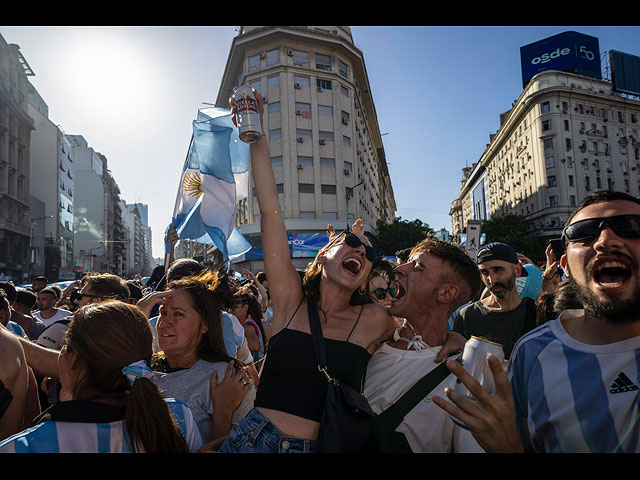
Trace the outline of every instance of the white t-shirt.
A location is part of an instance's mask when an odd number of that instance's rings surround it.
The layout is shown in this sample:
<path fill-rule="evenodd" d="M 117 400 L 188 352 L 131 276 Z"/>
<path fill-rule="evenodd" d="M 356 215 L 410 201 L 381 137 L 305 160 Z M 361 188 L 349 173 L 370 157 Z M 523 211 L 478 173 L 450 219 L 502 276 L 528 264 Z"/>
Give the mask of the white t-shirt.
<path fill-rule="evenodd" d="M 60 320 L 68 316 L 72 315 L 72 312 L 64 309 L 58 308 L 56 312 L 52 317 L 48 318 L 43 318 L 40 311 L 33 312 L 33 316 L 41 320 L 45 325 L 47 327 L 52 324 L 56 321 Z"/>
<path fill-rule="evenodd" d="M 396 401 L 424 376 L 439 365 L 434 361 L 441 347 L 435 347 L 420 351 L 402 350 L 383 344 L 370 359 L 365 380 L 364 395 L 375 413 L 379 414 Z M 456 425 L 445 411 L 436 405 L 431 399 L 435 394 L 445 399 L 444 388 L 451 385 L 454 377 L 452 373 L 407 414 L 403 422 L 397 427 L 396 431 L 404 433 L 413 453 L 447 453 L 451 452 L 478 453 L 483 451 L 472 436 L 470 432 Z"/>

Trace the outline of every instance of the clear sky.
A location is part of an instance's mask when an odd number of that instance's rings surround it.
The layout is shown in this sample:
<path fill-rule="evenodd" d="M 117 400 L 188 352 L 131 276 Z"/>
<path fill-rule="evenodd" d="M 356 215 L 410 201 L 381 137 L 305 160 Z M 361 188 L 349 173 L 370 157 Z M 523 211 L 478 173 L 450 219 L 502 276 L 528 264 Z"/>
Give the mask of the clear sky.
<path fill-rule="evenodd" d="M 237 34 L 235 26 L 187 27 L 36 27 L 0 26 L 0 33 L 8 43 L 17 43 L 35 75 L 29 79 L 49 106 L 49 119 L 66 133 L 83 135 L 93 149 L 107 156 L 110 170 L 121 190 L 121 197 L 128 203 L 139 202 L 149 204 L 149 222 L 153 230 L 153 257 L 163 257 L 163 233 L 171 218 L 179 179 L 197 110 L 215 101 L 233 37 Z M 499 125 L 499 115 L 509 109 L 522 91 L 520 47 L 570 29 L 599 38 L 600 54 L 612 49 L 640 56 L 640 27 L 528 26 L 519 27 L 425 26 L 351 26 L 355 45 L 363 52 L 384 145 L 397 205 L 397 215 L 406 220 L 420 219 L 435 229 L 451 229 L 449 206 L 459 193 L 462 167 L 477 162 Z"/>

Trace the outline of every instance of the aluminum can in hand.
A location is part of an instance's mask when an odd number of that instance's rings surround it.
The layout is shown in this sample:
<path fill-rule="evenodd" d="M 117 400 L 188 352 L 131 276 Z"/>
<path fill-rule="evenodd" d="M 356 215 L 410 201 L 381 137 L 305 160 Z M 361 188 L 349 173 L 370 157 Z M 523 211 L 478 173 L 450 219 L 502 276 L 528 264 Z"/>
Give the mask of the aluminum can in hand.
<path fill-rule="evenodd" d="M 493 342 L 481 337 L 472 336 L 466 343 L 463 351 L 462 360 L 462 365 L 473 378 L 490 394 L 495 393 L 495 386 L 492 373 L 488 363 L 489 356 L 496 356 L 502 364 L 504 360 L 504 352 L 501 344 Z M 454 377 L 454 383 L 451 388 L 460 393 L 470 398 L 474 399 L 473 395 L 469 391 L 463 383 Z"/>
<path fill-rule="evenodd" d="M 236 108 L 236 117 L 240 140 L 246 143 L 254 143 L 262 137 L 262 130 L 257 101 L 251 87 L 246 86 L 236 87 L 234 94 L 234 101 Z"/>

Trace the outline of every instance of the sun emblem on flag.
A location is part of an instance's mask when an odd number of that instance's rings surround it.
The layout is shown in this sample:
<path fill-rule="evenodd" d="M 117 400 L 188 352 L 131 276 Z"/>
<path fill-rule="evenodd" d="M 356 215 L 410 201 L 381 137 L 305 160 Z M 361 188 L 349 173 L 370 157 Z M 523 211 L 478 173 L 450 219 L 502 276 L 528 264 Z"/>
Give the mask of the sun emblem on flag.
<path fill-rule="evenodd" d="M 183 183 L 183 187 L 186 195 L 193 197 L 198 197 L 203 194 L 202 189 L 201 180 L 200 176 L 198 172 L 190 172 L 185 175 Z"/>

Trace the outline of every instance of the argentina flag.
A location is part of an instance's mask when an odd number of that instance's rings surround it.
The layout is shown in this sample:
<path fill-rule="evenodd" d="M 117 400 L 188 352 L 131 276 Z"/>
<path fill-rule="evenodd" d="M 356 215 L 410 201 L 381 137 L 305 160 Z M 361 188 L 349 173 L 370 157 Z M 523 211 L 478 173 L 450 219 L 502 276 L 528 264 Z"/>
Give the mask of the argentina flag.
<path fill-rule="evenodd" d="M 181 178 L 171 223 L 167 228 L 166 234 L 172 229 L 176 230 L 178 238 L 214 245 L 223 253 L 224 260 L 231 260 L 249 251 L 251 246 L 235 227 L 237 209 L 236 204 L 248 195 L 248 182 L 249 144 L 240 141 L 237 129 L 231 119 L 230 110 L 212 107 L 199 110 L 197 118 L 193 123 L 193 132 Z M 171 244 L 165 241 L 166 252 L 170 252 Z"/>

